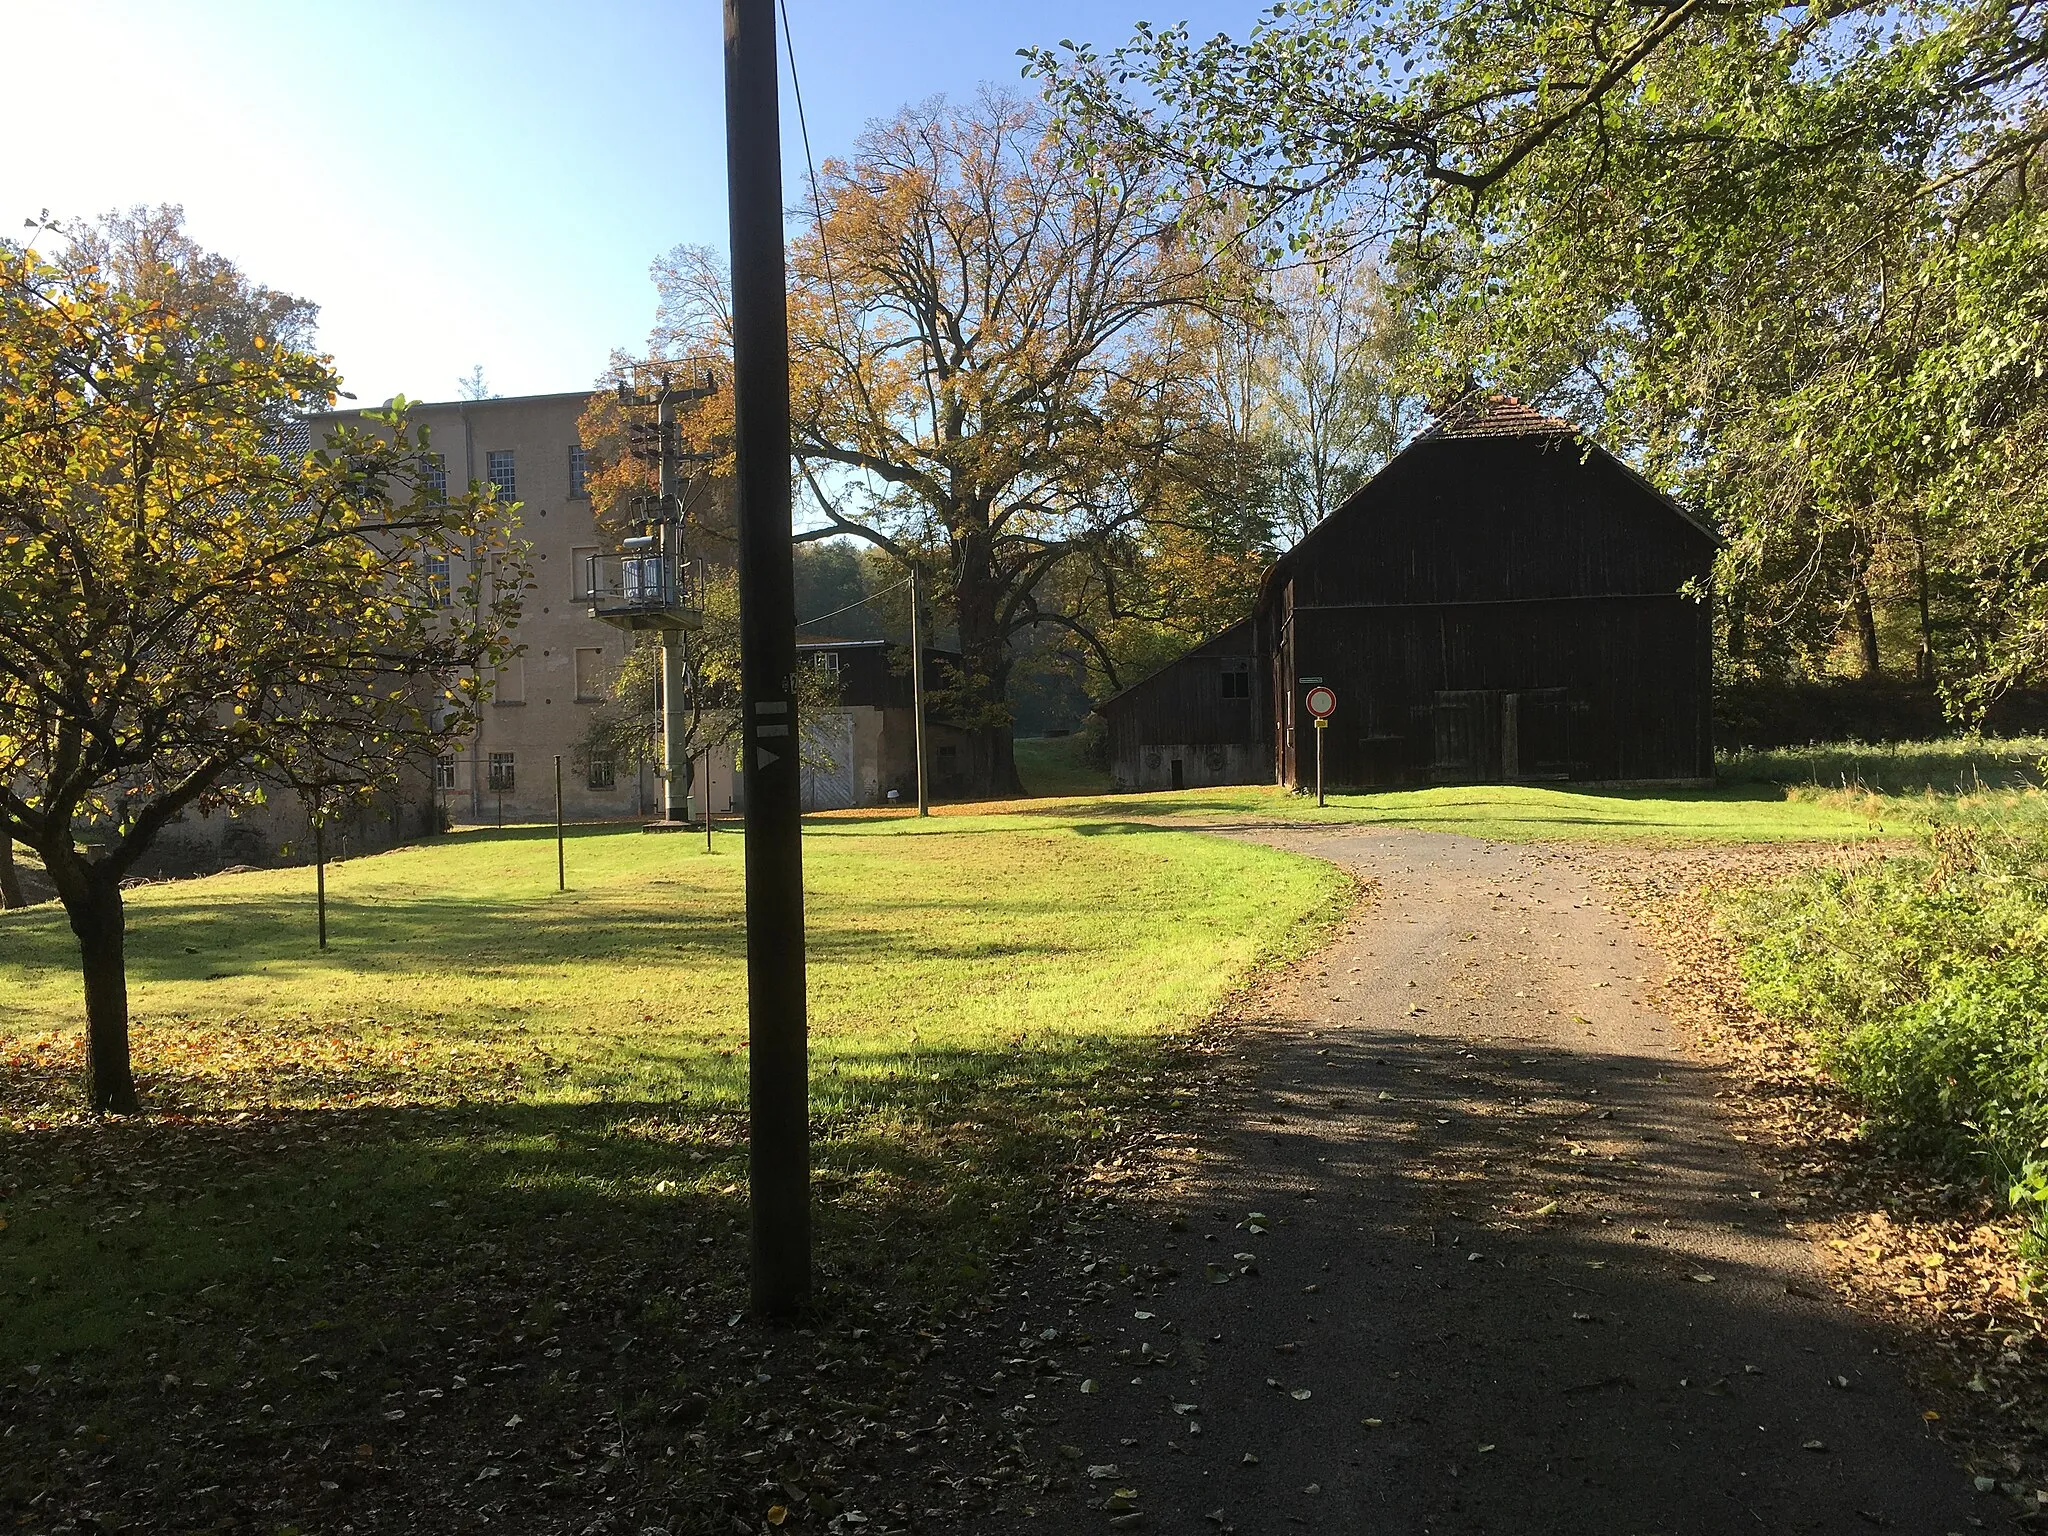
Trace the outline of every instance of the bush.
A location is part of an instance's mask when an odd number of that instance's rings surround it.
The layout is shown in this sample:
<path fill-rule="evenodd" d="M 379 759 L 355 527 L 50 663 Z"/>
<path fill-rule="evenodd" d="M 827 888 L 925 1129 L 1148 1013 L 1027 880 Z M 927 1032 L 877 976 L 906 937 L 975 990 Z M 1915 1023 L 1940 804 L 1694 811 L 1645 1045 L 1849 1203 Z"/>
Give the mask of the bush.
<path fill-rule="evenodd" d="M 1768 1014 L 1807 1025 L 1817 1035 L 1823 1067 L 1865 1108 L 1873 1133 L 1955 1176 L 1983 1179 L 2031 1216 L 2030 1249 L 2048 1254 L 2048 805 L 2036 793 L 1966 802 L 1926 833 L 1924 852 L 1848 870 L 1816 871 L 1737 901 L 1728 918 L 1744 944 L 1743 968 L 1751 999 Z"/>

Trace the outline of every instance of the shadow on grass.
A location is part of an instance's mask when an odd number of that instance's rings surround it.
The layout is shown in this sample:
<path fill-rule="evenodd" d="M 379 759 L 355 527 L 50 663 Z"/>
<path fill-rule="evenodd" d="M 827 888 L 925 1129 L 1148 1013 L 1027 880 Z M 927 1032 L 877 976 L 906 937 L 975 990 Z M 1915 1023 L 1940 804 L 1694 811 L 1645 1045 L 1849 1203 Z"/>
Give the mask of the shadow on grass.
<path fill-rule="evenodd" d="M 790 1371 L 832 1393 L 878 1401 L 930 1347 L 925 1328 L 997 1285 L 1058 1208 L 1057 1190 L 1116 1116 L 1142 1108 L 1163 1058 L 1157 1046 L 1082 1042 L 1069 1051 L 926 1051 L 818 1096 L 835 1107 L 812 1124 L 818 1288 L 803 1334 L 746 1325 L 745 1116 L 682 1100 L 374 1106 L 113 1122 L 66 1121 L 0 1130 L 0 1298 L 8 1323 L 0 1332 L 0 1513 L 69 1516 L 114 1507 L 140 1519 L 206 1489 L 186 1529 L 263 1513 L 264 1528 L 358 1516 L 377 1485 L 343 1471 L 403 1466 L 409 1506 L 471 1514 L 480 1466 L 495 1466 L 488 1501 L 512 1511 L 595 1494 L 675 1529 L 727 1529 L 709 1517 L 762 1440 L 748 1415 L 791 1398 Z M 592 1484 L 601 1435 L 633 1449 L 603 1462 L 612 1482 Z M 698 1433 L 698 1454 L 679 1456 L 680 1423 Z"/>

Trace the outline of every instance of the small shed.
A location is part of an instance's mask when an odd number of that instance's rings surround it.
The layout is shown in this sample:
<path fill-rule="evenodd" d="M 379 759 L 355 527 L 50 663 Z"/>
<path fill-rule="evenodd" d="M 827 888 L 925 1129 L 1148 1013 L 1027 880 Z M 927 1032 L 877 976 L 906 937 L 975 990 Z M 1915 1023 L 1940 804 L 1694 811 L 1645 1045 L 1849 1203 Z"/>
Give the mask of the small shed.
<path fill-rule="evenodd" d="M 1105 701 L 1098 710 L 1107 722 L 1112 776 L 1121 789 L 1176 789 L 1269 780 L 1273 768 L 1261 725 L 1267 711 L 1261 668 L 1253 648 L 1253 622 L 1245 620 L 1232 625 L 1160 671 Z"/>
<path fill-rule="evenodd" d="M 1339 707 L 1325 734 L 1325 779 L 1333 788 L 1500 782 L 1704 782 L 1713 775 L 1710 579 L 1717 538 L 1711 528 L 1578 431 L 1507 396 L 1474 392 L 1457 403 L 1267 571 L 1242 649 L 1253 656 L 1263 713 L 1236 737 L 1207 734 L 1202 649 L 1101 705 L 1120 767 L 1196 736 L 1247 770 L 1232 782 L 1313 783 L 1315 754 L 1301 695 L 1317 682 L 1335 689 Z"/>

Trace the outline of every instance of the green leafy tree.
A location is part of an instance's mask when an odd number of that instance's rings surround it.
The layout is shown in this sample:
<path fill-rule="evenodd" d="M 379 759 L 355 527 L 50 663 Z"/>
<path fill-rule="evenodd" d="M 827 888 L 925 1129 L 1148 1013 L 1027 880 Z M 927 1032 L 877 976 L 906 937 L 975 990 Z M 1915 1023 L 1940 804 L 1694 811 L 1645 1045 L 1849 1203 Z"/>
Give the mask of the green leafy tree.
<path fill-rule="evenodd" d="M 1718 520 L 1729 536 L 1717 579 L 1730 676 L 1886 670 L 1898 657 L 1967 714 L 2048 660 L 2048 619 L 2035 576 L 2048 540 L 2039 502 L 2041 296 L 2037 183 L 2048 132 L 2048 11 L 1987 1 L 1803 8 L 1744 3 L 1522 7 L 1491 0 L 1307 0 L 1271 11 L 1243 38 L 1194 39 L 1185 28 L 1147 29 L 1107 54 L 1081 44 L 1035 53 L 1030 63 L 1084 139 L 1134 145 L 1176 169 L 1176 195 L 1189 209 L 1230 206 L 1273 251 L 1315 242 L 1335 223 L 1383 255 L 1416 308 L 1419 375 L 1447 382 L 1475 373 L 1571 413 Z"/>
<path fill-rule="evenodd" d="M 419 473 L 425 437 L 409 428 L 402 403 L 308 443 L 300 414 L 308 403 L 332 404 L 339 386 L 329 360 L 252 325 L 244 333 L 220 320 L 229 306 L 197 301 L 161 266 L 131 288 L 114 285 L 89 261 L 49 262 L 31 251 L 0 248 L 0 833 L 38 853 L 79 940 L 87 1016 L 84 1089 L 93 1109 L 126 1113 L 138 1105 L 130 1054 L 121 883 L 163 829 L 182 814 L 251 803 L 277 782 L 330 798 L 385 783 L 405 759 L 430 757 L 469 726 L 487 668 L 506 656 L 527 573 L 507 509 L 480 490 L 442 504 Z M 464 602 L 437 606 L 450 559 L 468 572 Z"/>
<path fill-rule="evenodd" d="M 1155 172 L 1141 157 L 1103 152 L 1078 165 L 1037 104 L 990 92 L 967 104 L 931 103 L 869 126 L 850 156 L 821 167 L 815 216 L 790 242 L 790 311 L 793 433 L 801 499 L 818 537 L 850 537 L 884 550 L 899 567 L 927 566 L 927 590 L 949 616 L 963 661 L 949 701 L 956 722 L 972 733 L 965 772 L 986 792 L 1018 792 L 1007 692 L 1017 638 L 1035 629 L 1062 628 L 1093 649 L 1149 524 L 1235 514 L 1243 447 L 1219 420 L 1207 373 L 1209 330 L 1242 302 L 1160 208 Z M 681 358 L 726 352 L 730 325 L 723 265 L 708 252 L 682 247 L 656 266 L 664 304 L 658 350 Z M 691 419 L 713 428 L 719 402 Z M 1227 502 L 1209 493 L 1231 483 Z"/>

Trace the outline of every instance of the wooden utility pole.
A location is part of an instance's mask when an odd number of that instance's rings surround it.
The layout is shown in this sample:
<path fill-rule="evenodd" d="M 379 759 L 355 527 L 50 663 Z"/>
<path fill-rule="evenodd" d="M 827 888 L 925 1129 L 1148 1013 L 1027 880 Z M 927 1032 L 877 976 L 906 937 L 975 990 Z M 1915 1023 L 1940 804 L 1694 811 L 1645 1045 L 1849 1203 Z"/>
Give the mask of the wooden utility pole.
<path fill-rule="evenodd" d="M 752 1223 L 752 1304 L 759 1314 L 788 1317 L 807 1300 L 811 1283 L 805 950 L 791 505 L 788 348 L 774 0 L 724 0 L 726 94 L 742 656 L 742 769 L 745 787 L 745 869 L 749 1002 L 750 1199 Z"/>
<path fill-rule="evenodd" d="M 913 562 L 911 569 L 911 600 L 910 615 L 914 709 L 914 743 L 916 758 L 917 809 L 921 818 L 930 816 L 929 802 L 925 710 L 924 662 L 920 615 L 921 597 L 921 568 Z"/>

